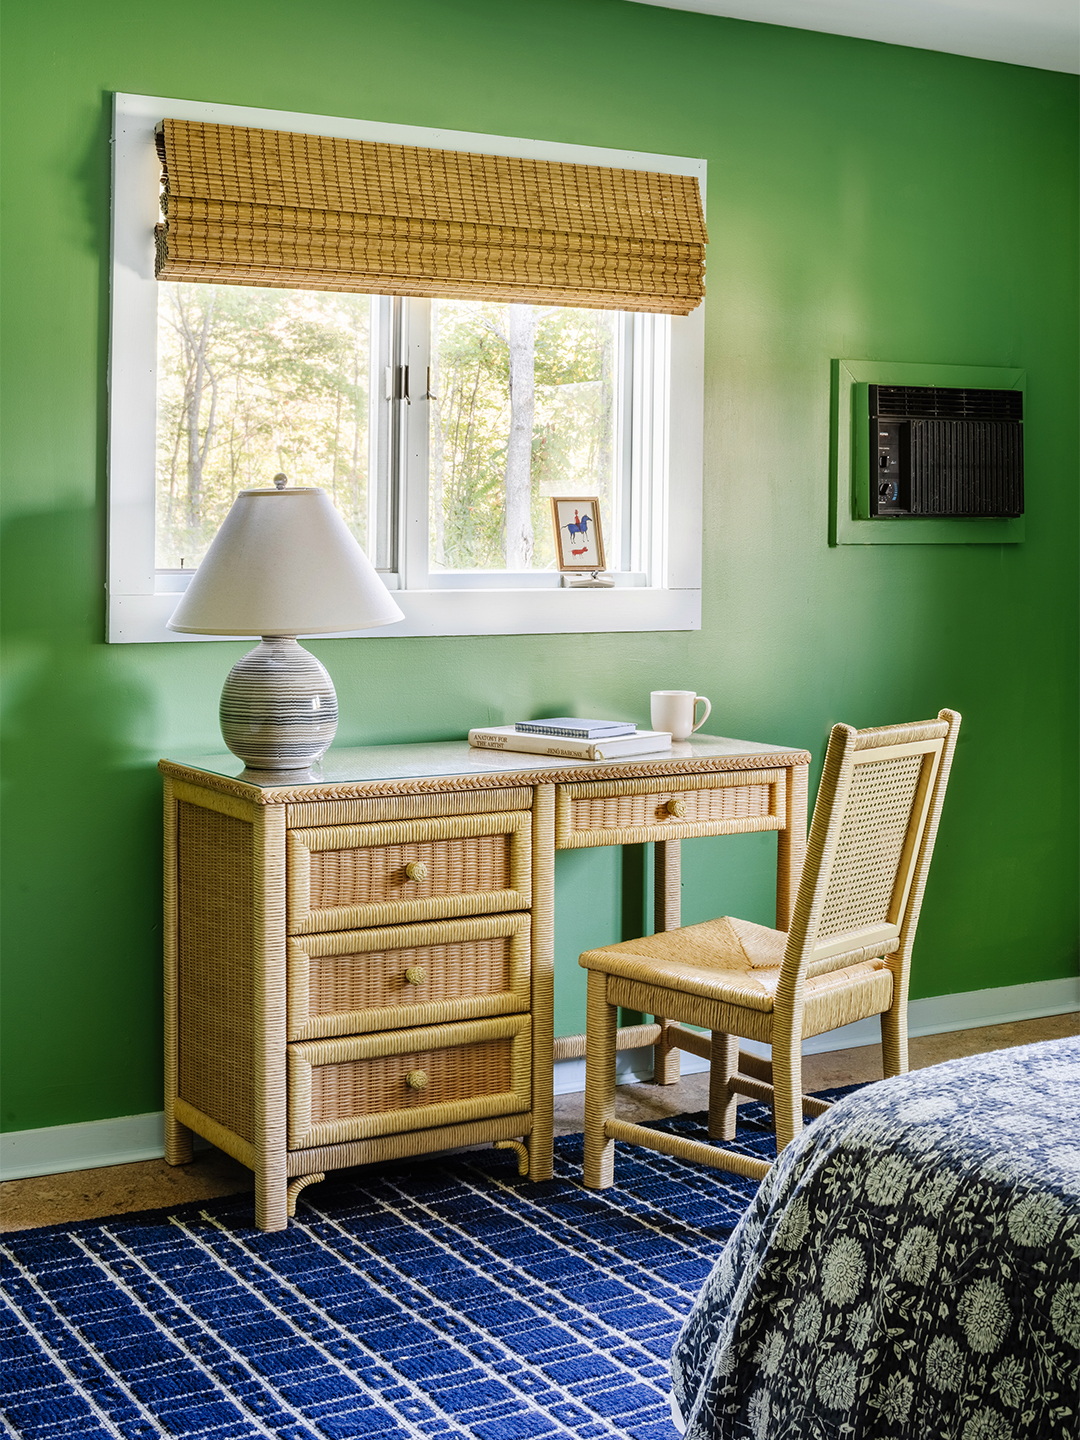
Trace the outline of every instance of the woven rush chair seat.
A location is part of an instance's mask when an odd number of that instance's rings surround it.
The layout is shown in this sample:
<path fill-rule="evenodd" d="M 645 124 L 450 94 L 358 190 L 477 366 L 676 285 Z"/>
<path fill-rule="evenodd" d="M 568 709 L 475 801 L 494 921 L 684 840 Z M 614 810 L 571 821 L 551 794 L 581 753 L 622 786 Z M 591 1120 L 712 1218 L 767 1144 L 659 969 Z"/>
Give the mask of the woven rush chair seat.
<path fill-rule="evenodd" d="M 782 965 L 750 966 L 741 947 L 733 952 L 725 946 L 733 917 L 723 918 L 609 947 L 602 952 L 605 973 L 667 991 L 740 1006 L 771 1014 L 782 974 Z M 804 997 L 804 1036 L 815 1035 L 850 1022 L 839 1008 L 850 994 L 871 989 L 875 999 L 882 998 L 887 1009 L 892 999 L 893 979 L 884 957 L 899 948 L 897 939 L 839 954 L 824 973 L 816 973 L 807 980 Z M 786 933 L 754 925 L 778 943 L 781 957 L 788 938 Z M 674 1013 L 665 1011 L 665 1018 L 680 1019 Z"/>
<path fill-rule="evenodd" d="M 860 731 L 838 724 L 831 733 L 790 930 L 781 931 L 728 916 L 583 953 L 579 963 L 588 970 L 585 1150 L 585 1185 L 604 1189 L 613 1182 L 616 1138 L 756 1178 L 764 1177 L 768 1164 L 722 1148 L 667 1135 L 614 1118 L 616 1027 L 619 1006 L 649 1013 L 665 1024 L 670 1043 L 710 1059 L 709 1134 L 714 1139 L 734 1139 L 738 1095 L 772 1103 L 779 1153 L 802 1127 L 804 1113 L 821 1114 L 829 1104 L 801 1093 L 801 1041 L 874 1015 L 880 1017 L 885 1076 L 908 1070 L 906 1007 L 912 947 L 960 722 L 958 713 L 943 709 L 936 720 Z M 771 1063 L 738 1049 L 739 1037 L 772 1045 Z M 708 1036 L 684 1029 L 685 1024 L 702 1027 Z"/>

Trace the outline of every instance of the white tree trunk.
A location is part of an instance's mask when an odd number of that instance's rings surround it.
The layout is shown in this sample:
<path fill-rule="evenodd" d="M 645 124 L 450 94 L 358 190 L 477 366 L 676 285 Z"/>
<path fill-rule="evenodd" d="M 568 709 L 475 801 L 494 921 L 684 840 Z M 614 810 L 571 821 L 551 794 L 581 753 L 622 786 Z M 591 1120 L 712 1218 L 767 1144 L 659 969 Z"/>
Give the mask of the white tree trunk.
<path fill-rule="evenodd" d="M 511 420 L 506 462 L 506 562 L 508 570 L 518 571 L 531 569 L 534 541 L 531 513 L 531 471 L 535 389 L 534 368 L 536 319 L 533 306 L 512 303 L 509 308 L 509 382 L 511 405 Z"/>
<path fill-rule="evenodd" d="M 182 305 L 178 307 L 181 321 L 188 371 L 186 390 L 185 420 L 187 431 L 188 469 L 187 512 L 188 525 L 194 529 L 201 521 L 203 470 L 213 441 L 217 403 L 217 378 L 209 364 L 214 304 L 212 299 L 207 302 L 196 334 Z M 201 441 L 199 432 L 203 398 L 208 383 L 210 387 L 210 403 L 205 436 Z"/>
<path fill-rule="evenodd" d="M 430 332 L 433 338 L 430 355 L 432 363 L 428 371 L 429 433 L 429 506 L 431 541 L 431 562 L 438 567 L 446 567 L 445 532 L 445 439 L 441 401 L 442 387 L 439 369 L 439 350 L 433 339 L 438 334 L 439 300 L 433 299 L 431 303 Z"/>

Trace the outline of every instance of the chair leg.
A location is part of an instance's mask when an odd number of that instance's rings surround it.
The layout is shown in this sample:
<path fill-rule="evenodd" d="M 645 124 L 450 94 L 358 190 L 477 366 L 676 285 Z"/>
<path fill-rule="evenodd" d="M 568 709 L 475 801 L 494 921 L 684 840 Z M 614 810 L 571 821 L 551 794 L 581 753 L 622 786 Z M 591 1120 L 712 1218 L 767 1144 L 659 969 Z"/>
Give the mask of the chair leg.
<path fill-rule="evenodd" d="M 738 1037 L 719 1031 L 713 1031 L 711 1037 L 710 1077 L 709 1090 L 709 1133 L 711 1138 L 728 1140 L 735 1139 L 737 1120 L 737 1097 L 731 1083 L 738 1069 Z"/>
<path fill-rule="evenodd" d="M 614 1178 L 614 1141 L 605 1136 L 605 1123 L 614 1119 L 617 1009 L 607 1001 L 607 976 L 601 971 L 589 970 L 586 1030 L 586 1076 L 584 1154 L 584 1184 L 590 1190 L 610 1187 Z"/>
<path fill-rule="evenodd" d="M 906 1005 L 896 1005 L 880 1015 L 883 1058 L 883 1073 L 886 1078 L 908 1073 L 909 1066 Z"/>
<path fill-rule="evenodd" d="M 681 921 L 681 841 L 677 840 L 659 841 L 654 844 L 654 924 L 656 933 L 668 932 L 679 928 Z M 661 1029 L 661 1035 L 654 1047 L 654 1084 L 669 1085 L 679 1083 L 681 1066 L 679 1049 L 670 1043 L 665 1018 L 654 1016 Z"/>
<path fill-rule="evenodd" d="M 788 1033 L 784 1033 L 774 1020 L 772 1048 L 774 1122 L 776 1134 L 778 1155 L 803 1128 L 801 1060 L 801 1040 L 802 1018 L 800 1013 L 797 1025 L 793 1025 Z"/>
<path fill-rule="evenodd" d="M 661 1085 L 677 1084 L 680 1079 L 681 1067 L 680 1052 L 677 1046 L 671 1043 L 669 1036 L 668 1022 L 658 1015 L 654 1020 L 660 1025 L 661 1035 L 653 1047 L 654 1063 L 653 1083 Z"/>

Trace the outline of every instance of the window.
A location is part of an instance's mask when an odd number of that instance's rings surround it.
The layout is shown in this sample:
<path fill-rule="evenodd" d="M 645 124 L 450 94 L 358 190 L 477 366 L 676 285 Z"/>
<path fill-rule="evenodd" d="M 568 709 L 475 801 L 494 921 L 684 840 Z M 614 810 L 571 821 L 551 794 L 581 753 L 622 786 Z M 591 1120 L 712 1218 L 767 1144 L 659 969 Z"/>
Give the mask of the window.
<path fill-rule="evenodd" d="M 152 131 L 163 115 L 182 119 L 697 175 L 704 186 L 702 162 L 133 96 L 117 96 L 114 153 L 113 315 L 111 353 L 109 637 L 113 642 L 175 640 L 164 624 L 239 489 L 270 483 L 275 472 L 326 489 L 403 607 L 407 620 L 378 634 L 470 634 L 697 628 L 700 622 L 701 308 L 684 317 L 448 297 L 414 298 L 154 279 L 153 241 L 159 169 Z M 568 591 L 556 568 L 547 497 L 570 493 L 599 495 L 612 591 Z"/>
<path fill-rule="evenodd" d="M 275 473 L 283 470 L 294 484 L 325 487 L 361 545 L 373 555 L 379 519 L 368 514 L 377 496 L 369 481 L 372 433 L 378 435 L 378 396 L 371 395 L 372 308 L 371 297 L 359 294 L 161 281 L 157 288 L 156 518 L 155 569 L 179 589 L 199 563 L 240 489 L 267 485 Z"/>
<path fill-rule="evenodd" d="M 558 586 L 548 497 L 569 494 L 598 495 L 608 566 L 624 584 L 646 585 L 653 562 L 643 546 L 652 489 L 633 464 L 635 407 L 663 406 L 649 358 L 667 353 L 668 318 L 601 310 L 451 299 L 407 300 L 356 294 L 163 281 L 158 286 L 157 329 L 156 568 L 160 583 L 182 587 L 200 561 L 238 491 L 284 471 L 297 484 L 322 485 L 391 588 Z"/>

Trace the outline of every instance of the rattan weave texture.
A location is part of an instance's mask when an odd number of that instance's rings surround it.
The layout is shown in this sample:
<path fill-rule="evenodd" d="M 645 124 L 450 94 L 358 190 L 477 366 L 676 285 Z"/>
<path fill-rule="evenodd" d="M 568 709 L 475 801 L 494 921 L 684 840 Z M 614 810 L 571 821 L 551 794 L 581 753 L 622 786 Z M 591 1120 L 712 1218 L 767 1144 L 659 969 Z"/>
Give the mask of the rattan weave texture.
<path fill-rule="evenodd" d="M 687 990 L 667 989 L 654 983 L 645 983 L 610 975 L 607 984 L 607 1000 L 610 1005 L 659 1015 L 707 1030 L 715 1030 L 771 1045 L 773 1033 L 772 1007 L 753 1009 L 741 996 L 738 1003 L 699 996 Z M 670 1043 L 677 1045 L 678 1035 Z"/>
<path fill-rule="evenodd" d="M 722 820 L 770 815 L 771 786 L 742 786 L 675 792 L 673 796 L 655 795 L 629 795 L 575 799 L 571 801 L 570 825 L 578 831 L 606 828 L 627 829 L 657 824 L 670 826 L 673 816 L 668 807 L 669 801 L 675 797 L 685 808 L 678 818 L 687 822 Z"/>
<path fill-rule="evenodd" d="M 292 934 L 408 922 L 453 915 L 529 908 L 531 832 L 529 811 L 517 811 L 289 831 L 289 929 Z"/>
<path fill-rule="evenodd" d="M 511 1039 L 505 1038 L 449 1048 L 415 1052 L 314 1068 L 312 1075 L 312 1121 L 316 1123 L 453 1101 L 505 1092 L 511 1088 Z M 428 1078 L 423 1088 L 410 1088 L 405 1076 L 418 1071 Z"/>
<path fill-rule="evenodd" d="M 531 1026 L 527 1015 L 512 1015 L 489 1019 L 289 1045 L 289 1148 L 308 1148 L 412 1129 L 429 1128 L 529 1109 L 531 1097 Z"/>
<path fill-rule="evenodd" d="M 297 1040 L 447 1022 L 530 1009 L 530 916 L 519 913 L 355 931 L 332 932 L 289 941 L 289 1039 Z"/>
<path fill-rule="evenodd" d="M 673 817 L 665 824 L 657 821 L 637 826 L 621 828 L 606 825 L 593 829 L 568 829 L 560 834 L 557 844 L 557 849 L 672 842 L 708 835 L 748 833 L 783 829 L 784 821 L 777 815 L 747 816 L 732 816 L 710 820 L 699 817 L 695 820 Z"/>
<path fill-rule="evenodd" d="M 422 900 L 438 895 L 507 889 L 510 884 L 510 843 L 507 835 L 489 835 L 403 845 L 314 852 L 311 860 L 310 903 L 313 910 L 413 899 Z M 406 865 L 418 863 L 427 866 L 426 878 L 412 879 L 406 873 Z"/>
<path fill-rule="evenodd" d="M 554 1026 L 554 785 L 544 784 L 536 787 L 532 815 L 532 938 L 531 961 L 532 1007 L 531 1072 L 532 1129 L 527 1141 L 530 1153 L 530 1176 L 538 1180 L 549 1179 L 552 1173 L 552 1157 L 554 1096 L 551 1082 Z"/>
<path fill-rule="evenodd" d="M 572 781 L 560 786 L 559 803 L 582 798 L 608 798 L 626 795 L 653 796 L 685 796 L 686 792 L 749 786 L 774 785 L 784 780 L 785 770 L 762 768 L 760 762 L 747 766 L 734 766 L 709 773 L 667 774 L 661 777 L 641 775 L 620 779 L 599 778 L 589 781 Z M 679 763 L 677 759 L 672 762 L 674 768 Z"/>
<path fill-rule="evenodd" d="M 574 782 L 557 785 L 555 836 L 557 848 L 581 848 L 601 845 L 655 843 L 710 834 L 781 828 L 786 824 L 785 771 L 758 769 L 745 774 L 734 771 L 705 775 Z"/>
<path fill-rule="evenodd" d="M 253 1001 L 253 841 L 251 825 L 228 815 L 182 801 L 177 804 L 179 1096 L 248 1142 L 255 1141 Z"/>
<path fill-rule="evenodd" d="M 436 294 L 688 314 L 702 299 L 706 234 L 698 184 L 694 177 L 387 144 L 166 119 L 159 128 L 158 148 L 164 171 L 163 222 L 157 229 L 158 278 L 397 294 Z"/>
<path fill-rule="evenodd" d="M 510 988 L 510 936 L 491 939 L 404 948 L 396 951 L 369 952 L 355 955 L 315 958 L 311 964 L 310 991 L 311 1014 L 320 1016 L 343 1010 L 357 1010 L 375 1006 L 413 1005 L 419 1001 L 454 999 L 464 995 L 487 994 Z M 417 979 L 405 973 L 410 970 L 415 971 Z"/>
<path fill-rule="evenodd" d="M 422 1130 L 404 1130 L 397 1134 L 375 1135 L 352 1141 L 312 1144 L 304 1148 L 291 1149 L 288 1154 L 288 1172 L 290 1176 L 301 1176 L 315 1171 L 378 1163 L 505 1139 L 530 1136 L 533 1129 L 533 1115 L 518 1109 L 509 1113 L 442 1124 L 437 1118 L 429 1128 Z"/>
<path fill-rule="evenodd" d="M 358 799 L 290 804 L 287 813 L 287 824 L 290 829 L 317 828 L 409 819 L 510 811 L 530 808 L 532 804 L 532 788 L 517 787 L 510 789 L 450 792 L 428 795 L 407 795 L 364 800 Z"/>
<path fill-rule="evenodd" d="M 888 920 L 897 870 L 925 757 L 916 754 L 855 766 L 818 927 L 818 938 L 823 940 L 844 932 Z"/>

